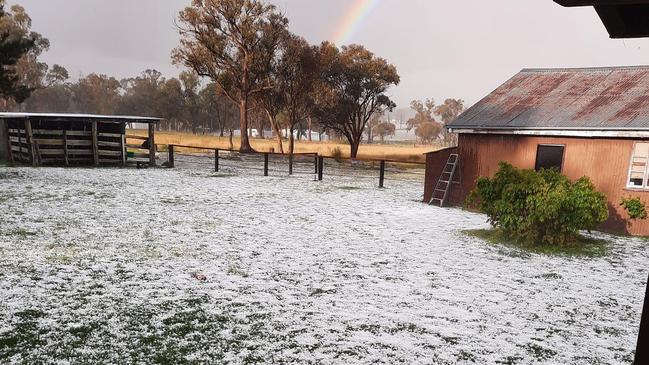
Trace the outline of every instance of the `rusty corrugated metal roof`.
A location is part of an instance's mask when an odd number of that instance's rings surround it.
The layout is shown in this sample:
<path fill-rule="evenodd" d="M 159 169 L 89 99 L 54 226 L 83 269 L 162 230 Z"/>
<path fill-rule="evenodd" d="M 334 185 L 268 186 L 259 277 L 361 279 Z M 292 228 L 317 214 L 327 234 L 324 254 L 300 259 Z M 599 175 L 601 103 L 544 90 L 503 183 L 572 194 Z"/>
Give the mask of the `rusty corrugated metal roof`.
<path fill-rule="evenodd" d="M 628 67 L 582 68 L 576 69 L 524 69 L 450 123 L 448 128 L 497 129 L 612 130 L 649 130 L 649 65 Z"/>

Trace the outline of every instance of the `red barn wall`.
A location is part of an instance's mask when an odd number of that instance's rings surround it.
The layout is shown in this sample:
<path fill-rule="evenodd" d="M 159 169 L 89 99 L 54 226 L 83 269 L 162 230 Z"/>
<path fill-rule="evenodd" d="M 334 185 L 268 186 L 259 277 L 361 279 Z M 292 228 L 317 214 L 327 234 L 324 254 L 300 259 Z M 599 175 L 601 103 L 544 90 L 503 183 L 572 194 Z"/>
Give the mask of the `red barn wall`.
<path fill-rule="evenodd" d="M 574 180 L 584 176 L 590 177 L 597 189 L 605 194 L 609 201 L 610 219 L 601 226 L 603 231 L 649 236 L 649 221 L 630 222 L 626 213 L 619 205 L 621 198 L 628 196 L 639 197 L 649 206 L 649 191 L 635 190 L 626 188 L 631 155 L 634 143 L 638 139 L 603 138 L 545 137 L 512 135 L 460 134 L 458 145 L 458 154 L 460 155 L 459 174 L 460 183 L 454 185 L 450 203 L 456 205 L 463 204 L 467 195 L 475 186 L 476 179 L 481 176 L 491 177 L 497 170 L 499 161 L 506 161 L 519 168 L 534 169 L 538 144 L 552 144 L 565 145 L 563 169 L 563 173 Z M 441 171 L 432 161 L 427 167 Z M 428 170 L 427 175 L 433 176 L 439 173 Z"/>
<path fill-rule="evenodd" d="M 432 197 L 434 189 L 449 158 L 450 154 L 457 153 L 457 146 L 436 151 L 426 154 L 426 170 L 424 192 L 424 202 L 428 203 Z"/>

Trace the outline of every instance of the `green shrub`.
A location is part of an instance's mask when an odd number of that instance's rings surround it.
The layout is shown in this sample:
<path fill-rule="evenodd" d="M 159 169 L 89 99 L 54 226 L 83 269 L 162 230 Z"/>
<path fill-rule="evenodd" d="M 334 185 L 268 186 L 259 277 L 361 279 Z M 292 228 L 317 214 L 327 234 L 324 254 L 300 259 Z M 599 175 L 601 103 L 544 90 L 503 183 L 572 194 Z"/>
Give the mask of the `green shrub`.
<path fill-rule="evenodd" d="M 620 204 L 627 212 L 632 220 L 643 220 L 647 218 L 647 213 L 645 203 L 640 200 L 640 198 L 623 198 Z"/>
<path fill-rule="evenodd" d="M 476 188 L 470 195 L 467 202 L 488 215 L 490 224 L 514 239 L 533 244 L 565 244 L 576 240 L 579 231 L 593 229 L 608 218 L 607 200 L 604 195 L 596 190 L 588 177 L 584 177 L 572 183 L 567 177 L 554 170 L 545 170 L 539 171 L 518 169 L 501 161 L 499 170 L 492 179 L 482 177 L 478 179 Z"/>

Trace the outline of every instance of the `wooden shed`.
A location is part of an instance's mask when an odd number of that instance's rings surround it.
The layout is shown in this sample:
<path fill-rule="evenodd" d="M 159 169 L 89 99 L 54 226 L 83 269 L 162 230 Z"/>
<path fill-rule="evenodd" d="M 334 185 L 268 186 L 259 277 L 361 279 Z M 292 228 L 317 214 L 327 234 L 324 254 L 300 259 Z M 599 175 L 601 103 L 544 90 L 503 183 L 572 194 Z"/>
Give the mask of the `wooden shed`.
<path fill-rule="evenodd" d="M 9 113 L 8 113 L 0 113 L 0 157 L 13 162 L 35 166 L 124 166 L 131 162 L 155 165 L 155 125 L 162 119 L 147 117 L 92 115 L 78 114 Z M 148 137 L 126 136 L 127 125 L 134 123 L 145 124 L 148 128 Z"/>
<path fill-rule="evenodd" d="M 649 66 L 569 69 L 529 69 L 523 70 L 462 114 L 446 128 L 458 134 L 458 146 L 453 149 L 434 152 L 427 155 L 427 167 L 425 201 L 429 201 L 436 195 L 435 188 L 440 186 L 446 191 L 446 185 L 439 182 L 449 180 L 443 173 L 451 154 L 457 155 L 458 162 L 444 202 L 448 205 L 462 205 L 480 176 L 493 176 L 502 160 L 521 168 L 535 169 L 556 167 L 573 180 L 588 175 L 600 191 L 608 196 L 610 217 L 601 228 L 607 231 L 649 236 L 649 221 L 630 222 L 620 205 L 621 197 L 639 197 L 649 205 Z"/>

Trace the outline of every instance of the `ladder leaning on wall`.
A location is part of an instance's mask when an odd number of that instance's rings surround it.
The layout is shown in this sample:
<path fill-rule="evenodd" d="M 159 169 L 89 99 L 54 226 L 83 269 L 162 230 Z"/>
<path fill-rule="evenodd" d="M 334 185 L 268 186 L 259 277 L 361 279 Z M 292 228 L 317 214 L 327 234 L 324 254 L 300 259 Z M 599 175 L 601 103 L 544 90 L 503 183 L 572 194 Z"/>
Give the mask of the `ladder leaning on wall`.
<path fill-rule="evenodd" d="M 459 161 L 459 154 L 450 154 L 446 164 L 440 177 L 433 192 L 429 205 L 436 205 L 442 208 L 446 202 Z"/>

